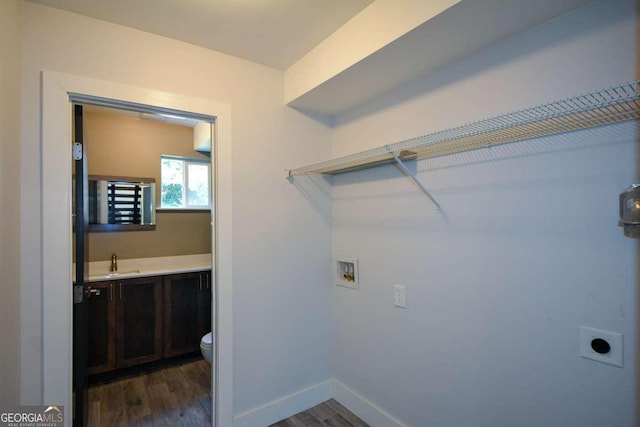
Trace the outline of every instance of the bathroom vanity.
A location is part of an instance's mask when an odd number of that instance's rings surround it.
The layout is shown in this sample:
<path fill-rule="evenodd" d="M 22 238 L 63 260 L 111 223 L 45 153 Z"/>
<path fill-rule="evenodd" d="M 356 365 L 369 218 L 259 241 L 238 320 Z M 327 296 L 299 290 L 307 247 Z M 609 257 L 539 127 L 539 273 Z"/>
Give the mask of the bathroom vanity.
<path fill-rule="evenodd" d="M 93 292 L 89 304 L 89 374 L 98 374 L 198 351 L 202 336 L 211 331 L 211 311 L 212 287 L 210 262 L 195 262 L 158 265 L 151 267 L 143 262 L 138 262 L 136 270 L 129 265 L 126 272 L 98 274 L 90 277 Z M 128 260 L 121 260 L 121 267 Z"/>

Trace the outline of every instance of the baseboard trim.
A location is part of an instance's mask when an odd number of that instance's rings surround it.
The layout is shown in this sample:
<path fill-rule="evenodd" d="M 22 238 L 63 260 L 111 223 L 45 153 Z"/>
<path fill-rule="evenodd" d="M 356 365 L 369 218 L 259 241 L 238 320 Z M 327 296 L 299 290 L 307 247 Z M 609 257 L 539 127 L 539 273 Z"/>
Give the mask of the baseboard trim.
<path fill-rule="evenodd" d="M 408 427 L 376 405 L 345 385 L 339 381 L 334 379 L 333 382 L 333 395 L 334 399 L 344 406 L 372 427 Z"/>
<path fill-rule="evenodd" d="M 333 397 L 333 380 L 326 380 L 326 381 L 316 384 L 247 411 L 234 416 L 233 421 L 233 427 L 265 427 L 298 413 L 306 410 Z"/>
<path fill-rule="evenodd" d="M 233 421 L 233 427 L 265 427 L 296 414 L 306 410 L 327 400 L 333 398 L 372 427 L 409 427 L 381 408 L 336 379 L 321 382 L 234 416 Z"/>

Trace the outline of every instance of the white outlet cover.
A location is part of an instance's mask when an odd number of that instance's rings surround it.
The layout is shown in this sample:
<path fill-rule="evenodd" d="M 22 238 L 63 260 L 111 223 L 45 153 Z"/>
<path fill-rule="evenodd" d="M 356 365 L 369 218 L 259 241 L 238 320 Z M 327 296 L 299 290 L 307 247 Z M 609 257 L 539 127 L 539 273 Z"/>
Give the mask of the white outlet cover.
<path fill-rule="evenodd" d="M 393 284 L 394 290 L 394 304 L 396 307 L 403 308 L 407 308 L 406 297 L 406 287 L 402 285 L 396 284 L 394 286 Z"/>
<path fill-rule="evenodd" d="M 619 333 L 582 326 L 580 327 L 580 355 L 585 358 L 616 366 L 623 367 L 623 335 Z M 593 340 L 600 338 L 610 345 L 610 351 L 605 354 L 600 354 L 593 349 L 591 344 Z"/>

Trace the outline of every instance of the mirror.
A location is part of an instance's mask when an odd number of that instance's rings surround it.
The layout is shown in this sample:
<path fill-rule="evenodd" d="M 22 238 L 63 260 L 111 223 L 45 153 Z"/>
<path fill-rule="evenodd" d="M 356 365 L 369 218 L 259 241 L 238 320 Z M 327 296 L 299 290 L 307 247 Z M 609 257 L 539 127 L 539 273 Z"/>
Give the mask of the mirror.
<path fill-rule="evenodd" d="M 154 230 L 156 222 L 155 201 L 155 178 L 147 178 L 103 176 L 90 175 L 88 188 L 89 198 L 89 232 Z"/>

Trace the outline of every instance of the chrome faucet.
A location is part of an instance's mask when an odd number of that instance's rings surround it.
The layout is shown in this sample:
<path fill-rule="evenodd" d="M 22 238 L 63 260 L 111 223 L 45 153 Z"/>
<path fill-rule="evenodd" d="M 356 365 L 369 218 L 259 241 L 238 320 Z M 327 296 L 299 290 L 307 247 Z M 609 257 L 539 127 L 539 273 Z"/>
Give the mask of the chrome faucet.
<path fill-rule="evenodd" d="M 114 253 L 112 253 L 111 258 L 111 262 L 110 271 L 112 272 L 116 272 L 118 271 L 117 260 L 117 255 Z"/>

